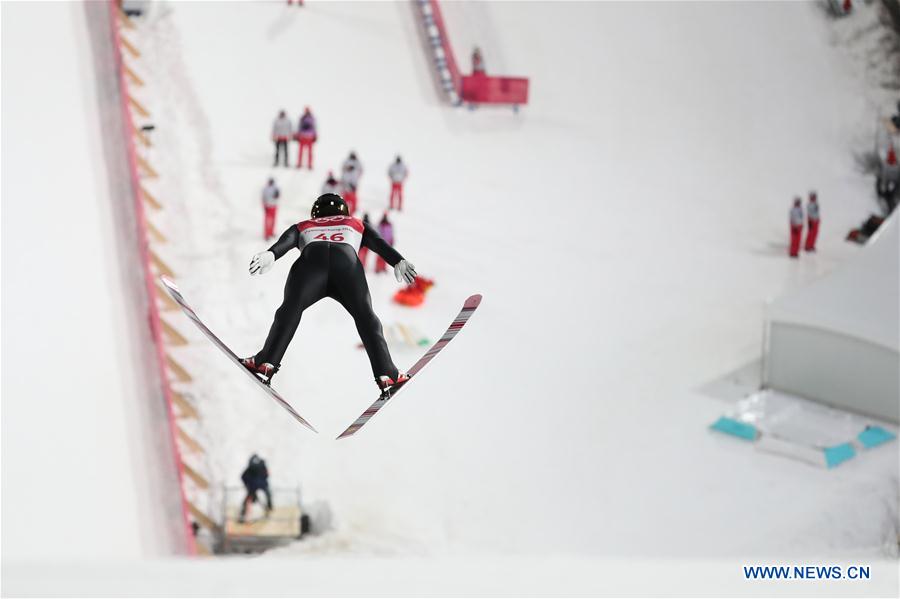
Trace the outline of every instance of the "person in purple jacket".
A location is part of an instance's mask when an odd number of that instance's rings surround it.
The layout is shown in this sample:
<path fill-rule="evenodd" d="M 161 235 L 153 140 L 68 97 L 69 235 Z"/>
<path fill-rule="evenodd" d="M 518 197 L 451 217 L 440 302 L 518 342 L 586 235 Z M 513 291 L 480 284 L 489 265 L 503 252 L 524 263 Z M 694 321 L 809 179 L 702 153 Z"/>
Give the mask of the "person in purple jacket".
<path fill-rule="evenodd" d="M 378 226 L 378 232 L 381 236 L 389 245 L 393 246 L 394 242 L 394 232 L 393 225 L 388 218 L 387 213 L 385 213 Z M 379 255 L 376 263 L 375 272 L 380 273 L 386 271 L 386 261 Z"/>
<path fill-rule="evenodd" d="M 302 168 L 302 161 L 305 148 L 308 157 L 307 161 L 309 170 L 313 169 L 313 145 L 317 140 L 317 134 L 315 117 L 312 114 L 309 107 L 305 107 L 303 115 L 300 118 L 296 138 L 299 143 L 297 169 Z"/>

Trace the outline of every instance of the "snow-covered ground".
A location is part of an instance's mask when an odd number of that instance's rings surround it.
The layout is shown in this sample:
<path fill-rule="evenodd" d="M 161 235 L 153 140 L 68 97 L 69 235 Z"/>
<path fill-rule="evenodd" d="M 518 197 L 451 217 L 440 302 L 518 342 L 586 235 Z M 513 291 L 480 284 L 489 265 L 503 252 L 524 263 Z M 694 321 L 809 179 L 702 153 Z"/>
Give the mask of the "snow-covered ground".
<path fill-rule="evenodd" d="M 104 160 L 109 154 L 124 159 L 121 146 L 110 154 L 108 145 L 123 139 L 110 125 L 118 111 L 118 100 L 104 87 L 103 66 L 95 61 L 83 3 L 4 3 L 2 7 L 2 200 L 2 355 L 2 542 L 4 575 L 10 562 L 33 559 L 130 558 L 169 555 L 182 549 L 184 541 L 176 470 L 169 451 L 167 427 L 146 322 L 145 297 L 130 201 L 121 166 Z M 53 43 L 34 43 L 38 37 Z"/>
<path fill-rule="evenodd" d="M 332 440 L 373 398 L 375 390 L 351 320 L 335 302 L 321 302 L 306 313 L 275 384 L 322 432 L 311 436 L 265 398 L 183 319 L 176 326 L 194 342 L 173 354 L 193 372 L 213 484 L 234 484 L 251 451 L 267 458 L 275 486 L 303 485 L 306 501 L 327 501 L 336 517 L 334 531 L 255 560 L 145 567 L 137 579 L 157 569 L 190 579 L 297 571 L 296 592 L 413 592 L 424 589 L 484 593 L 554 591 L 554 572 L 575 592 L 679 591 L 676 572 L 703 572 L 703 566 L 662 565 L 671 557 L 759 562 L 877 561 L 896 554 L 898 473 L 896 445 L 829 472 L 761 453 L 706 429 L 730 404 L 699 392 L 709 382 L 760 357 L 763 301 L 822 275 L 856 251 L 842 236 L 875 207 L 870 178 L 854 170 L 853 151 L 870 147 L 871 114 L 879 99 L 842 49 L 831 44 L 831 26 L 818 9 L 806 3 L 445 3 L 447 21 L 462 65 L 474 43 L 484 48 L 489 70 L 532 77 L 531 104 L 517 116 L 507 109 L 453 110 L 440 102 L 420 41 L 412 6 L 406 3 L 310 3 L 301 10 L 278 3 L 158 3 L 134 36 L 144 54 L 136 68 L 149 84 L 140 95 L 154 116 L 152 163 L 163 175 L 152 191 L 166 206 L 153 220 L 171 241 L 158 249 L 199 314 L 240 354 L 256 352 L 278 306 L 291 255 L 261 279 L 248 277 L 249 256 L 263 248 L 258 194 L 273 173 L 283 190 L 278 229 L 304 218 L 328 170 L 354 149 L 363 161 L 362 208 L 377 216 L 387 205 L 387 164 L 399 151 L 411 167 L 405 213 L 396 216 L 398 248 L 437 284 L 421 311 L 405 310 L 389 302 L 396 285 L 389 277 L 370 277 L 374 305 L 385 323 L 405 322 L 437 337 L 468 293 L 481 292 L 486 299 L 468 326 L 421 378 L 352 440 Z M 316 113 L 320 128 L 315 171 L 271 169 L 270 122 L 283 107 L 294 120 L 306 104 Z M 820 251 L 795 263 L 785 257 L 790 198 L 816 188 L 823 207 Z M 778 588 L 781 592 L 853 594 L 897 589 L 896 568 L 887 567 L 876 585 Z M 732 574 L 705 580 L 721 592 L 754 593 L 735 565 Z M 421 576 L 433 586 L 453 570 L 460 575 L 459 587 L 416 586 Z M 621 561 L 632 559 L 660 577 L 645 581 Z M 587 578 L 590 571 L 608 572 L 612 586 Z M 401 368 L 415 361 L 416 352 L 397 352 Z"/>

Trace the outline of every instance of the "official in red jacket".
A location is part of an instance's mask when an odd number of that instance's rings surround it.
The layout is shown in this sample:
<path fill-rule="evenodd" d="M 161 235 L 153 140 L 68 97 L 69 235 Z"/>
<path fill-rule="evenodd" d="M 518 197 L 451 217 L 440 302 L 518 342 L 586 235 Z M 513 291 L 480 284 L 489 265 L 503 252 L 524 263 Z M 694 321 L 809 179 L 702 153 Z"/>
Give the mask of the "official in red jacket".
<path fill-rule="evenodd" d="M 806 213 L 807 213 L 807 222 L 808 226 L 804 250 L 808 252 L 815 252 L 815 246 L 818 234 L 820 222 L 820 208 L 817 199 L 817 195 L 815 191 L 811 191 L 809 195 Z"/>

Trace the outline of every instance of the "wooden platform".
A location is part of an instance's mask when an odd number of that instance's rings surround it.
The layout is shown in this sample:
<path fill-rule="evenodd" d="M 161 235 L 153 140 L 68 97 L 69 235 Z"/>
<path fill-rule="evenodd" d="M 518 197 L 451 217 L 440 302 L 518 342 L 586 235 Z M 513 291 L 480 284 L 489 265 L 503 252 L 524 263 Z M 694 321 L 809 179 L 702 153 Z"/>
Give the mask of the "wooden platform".
<path fill-rule="evenodd" d="M 238 523 L 239 511 L 239 506 L 228 506 L 225 531 L 226 536 L 232 539 L 251 537 L 259 539 L 268 538 L 299 538 L 301 531 L 301 509 L 295 505 L 275 506 L 273 510 L 268 517 L 260 516 L 262 511 L 258 505 L 253 505 L 248 512 L 248 520 L 244 523 Z"/>

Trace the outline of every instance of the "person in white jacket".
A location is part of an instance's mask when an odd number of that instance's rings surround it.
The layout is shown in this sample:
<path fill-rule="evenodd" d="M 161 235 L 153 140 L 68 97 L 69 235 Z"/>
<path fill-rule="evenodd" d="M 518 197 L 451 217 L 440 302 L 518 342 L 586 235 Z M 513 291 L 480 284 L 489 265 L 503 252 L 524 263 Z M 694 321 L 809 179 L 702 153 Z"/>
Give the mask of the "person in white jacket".
<path fill-rule="evenodd" d="M 352 177 L 354 182 L 354 186 L 356 186 L 363 172 L 363 168 L 361 163 L 354 151 L 351 151 L 342 165 L 342 180 L 349 171 L 353 171 Z"/>
<path fill-rule="evenodd" d="M 275 157 L 273 166 L 278 166 L 279 156 L 283 154 L 283 166 L 288 167 L 288 142 L 291 138 L 293 131 L 292 125 L 284 110 L 281 110 L 273 124 L 271 137 L 275 145 Z"/>
<path fill-rule="evenodd" d="M 807 234 L 804 249 L 808 252 L 816 252 L 816 242 L 818 234 L 820 222 L 820 208 L 817 199 L 817 195 L 816 191 L 809 191 L 808 202 L 806 211 L 807 221 Z"/>
<path fill-rule="evenodd" d="M 802 235 L 803 226 L 805 218 L 802 205 L 802 201 L 800 197 L 796 197 L 789 214 L 790 232 L 790 245 L 789 254 L 791 258 L 798 258 Z"/>
<path fill-rule="evenodd" d="M 350 215 L 354 214 L 357 208 L 357 200 L 358 202 L 357 190 L 359 178 L 359 173 L 351 162 L 343 172 L 339 184 L 342 191 L 344 200 L 346 201 L 350 210 Z"/>
<path fill-rule="evenodd" d="M 343 162 L 340 183 L 343 196 L 350 209 L 350 214 L 352 215 L 356 212 L 358 199 L 357 192 L 360 178 L 362 174 L 362 166 L 354 151 L 351 151 L 348 158 Z"/>
<path fill-rule="evenodd" d="M 270 178 L 262 191 L 261 200 L 264 212 L 264 239 L 267 241 L 274 237 L 274 231 L 278 202 L 280 195 L 280 191 L 273 178 Z"/>
<path fill-rule="evenodd" d="M 408 175 L 408 170 L 406 166 L 402 161 L 401 156 L 398 155 L 395 160 L 390 166 L 388 170 L 388 175 L 391 182 L 391 191 L 389 201 L 390 205 L 390 209 L 396 209 L 402 212 L 403 196 L 403 185 Z"/>

